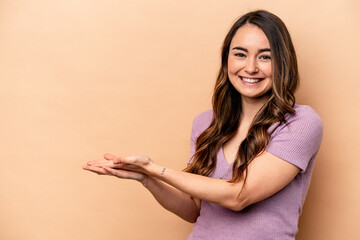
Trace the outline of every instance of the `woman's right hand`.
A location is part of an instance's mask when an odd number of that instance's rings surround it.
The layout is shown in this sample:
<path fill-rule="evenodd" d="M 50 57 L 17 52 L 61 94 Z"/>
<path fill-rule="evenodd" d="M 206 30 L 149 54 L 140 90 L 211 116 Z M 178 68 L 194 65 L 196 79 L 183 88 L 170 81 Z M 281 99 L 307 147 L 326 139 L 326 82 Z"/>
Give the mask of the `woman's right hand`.
<path fill-rule="evenodd" d="M 109 155 L 108 153 L 104 155 L 104 160 L 95 161 L 91 161 L 87 162 L 87 164 L 83 166 L 83 169 L 89 171 L 93 172 L 99 175 L 105 175 L 114 176 L 123 179 L 129 179 L 136 180 L 140 182 L 145 186 L 148 179 L 150 177 L 142 173 L 132 171 L 128 169 L 123 165 L 125 164 L 114 164 L 114 162 L 113 161 L 118 157 L 110 153 Z"/>
<path fill-rule="evenodd" d="M 185 193 L 165 183 L 158 179 L 147 174 L 149 169 L 153 168 L 155 166 L 149 157 L 142 156 L 122 158 L 111 154 L 105 154 L 104 156 L 105 160 L 95 161 L 90 161 L 82 168 L 100 175 L 104 175 L 115 176 L 122 179 L 131 179 L 136 180 L 143 184 L 144 187 L 149 190 L 158 202 L 166 209 L 172 212 L 188 222 L 194 223 L 199 215 L 200 207 L 200 200 L 196 199 Z"/>

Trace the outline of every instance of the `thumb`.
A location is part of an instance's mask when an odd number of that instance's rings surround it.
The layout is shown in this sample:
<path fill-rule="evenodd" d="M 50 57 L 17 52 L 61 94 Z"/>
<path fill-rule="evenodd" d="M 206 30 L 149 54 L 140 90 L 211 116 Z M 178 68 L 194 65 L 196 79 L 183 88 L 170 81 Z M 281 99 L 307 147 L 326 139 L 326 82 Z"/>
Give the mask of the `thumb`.
<path fill-rule="evenodd" d="M 113 163 L 116 164 L 120 164 L 122 162 L 122 158 L 120 157 L 116 157 L 113 159 Z"/>
<path fill-rule="evenodd" d="M 113 160 L 117 157 L 114 155 L 109 153 L 105 153 L 104 156 L 105 159 L 108 160 Z"/>

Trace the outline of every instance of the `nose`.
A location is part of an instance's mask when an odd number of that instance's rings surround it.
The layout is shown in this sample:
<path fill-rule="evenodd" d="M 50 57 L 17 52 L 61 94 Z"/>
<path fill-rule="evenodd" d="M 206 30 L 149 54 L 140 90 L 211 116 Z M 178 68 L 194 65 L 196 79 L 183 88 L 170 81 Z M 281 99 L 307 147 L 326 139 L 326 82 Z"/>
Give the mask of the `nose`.
<path fill-rule="evenodd" d="M 257 65 L 256 60 L 253 58 L 248 58 L 246 64 L 246 66 L 245 71 L 250 74 L 257 73 L 259 71 Z"/>

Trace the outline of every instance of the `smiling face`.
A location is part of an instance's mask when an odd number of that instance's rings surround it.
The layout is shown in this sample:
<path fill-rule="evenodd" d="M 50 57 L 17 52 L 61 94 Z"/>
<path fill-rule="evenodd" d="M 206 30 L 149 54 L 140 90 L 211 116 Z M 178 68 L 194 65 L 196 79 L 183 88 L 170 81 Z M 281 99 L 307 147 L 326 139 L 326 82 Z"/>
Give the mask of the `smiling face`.
<path fill-rule="evenodd" d="M 234 87 L 241 95 L 243 100 L 258 100 L 263 99 L 272 88 L 272 64 L 270 50 L 270 44 L 264 32 L 258 27 L 252 24 L 246 24 L 239 28 L 231 41 L 228 59 L 228 76 L 230 81 Z"/>

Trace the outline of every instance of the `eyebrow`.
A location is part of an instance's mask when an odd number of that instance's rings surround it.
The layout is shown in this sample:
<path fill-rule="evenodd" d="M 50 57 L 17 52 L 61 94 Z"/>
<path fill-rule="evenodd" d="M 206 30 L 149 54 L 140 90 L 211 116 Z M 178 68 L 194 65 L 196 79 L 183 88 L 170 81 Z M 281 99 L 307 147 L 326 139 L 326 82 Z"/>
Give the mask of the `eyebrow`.
<path fill-rule="evenodd" d="M 237 47 L 232 48 L 232 50 L 241 50 L 247 52 L 249 51 L 245 48 L 237 46 Z M 258 53 L 260 53 L 268 51 L 270 52 L 271 51 L 270 48 L 262 48 L 264 49 L 260 49 L 259 48 Z"/>

